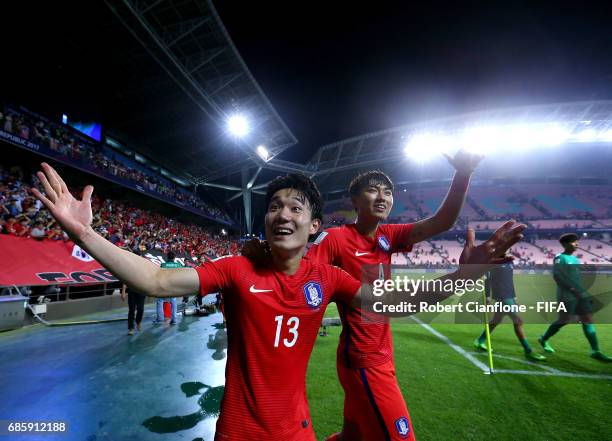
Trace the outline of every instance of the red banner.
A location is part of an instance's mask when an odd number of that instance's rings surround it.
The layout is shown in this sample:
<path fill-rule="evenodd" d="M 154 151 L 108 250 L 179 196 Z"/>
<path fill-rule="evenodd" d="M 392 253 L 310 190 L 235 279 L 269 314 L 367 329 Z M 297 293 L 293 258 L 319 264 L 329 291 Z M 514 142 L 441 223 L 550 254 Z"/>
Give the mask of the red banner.
<path fill-rule="evenodd" d="M 113 276 L 82 249 L 71 242 L 53 241 L 38 241 L 31 239 L 1 234 L 0 239 L 0 285 L 6 286 L 11 285 L 23 286 L 65 283 L 103 283 L 118 280 Z"/>
<path fill-rule="evenodd" d="M 117 281 L 116 278 L 83 250 L 72 242 L 52 241 L 37 241 L 33 239 L 0 234 L 0 286 L 23 286 L 74 283 L 101 283 Z M 158 266 L 165 261 L 165 254 L 157 250 L 144 252 L 143 256 Z M 193 267 L 199 263 L 186 253 L 176 253 L 176 261 L 183 265 Z"/>

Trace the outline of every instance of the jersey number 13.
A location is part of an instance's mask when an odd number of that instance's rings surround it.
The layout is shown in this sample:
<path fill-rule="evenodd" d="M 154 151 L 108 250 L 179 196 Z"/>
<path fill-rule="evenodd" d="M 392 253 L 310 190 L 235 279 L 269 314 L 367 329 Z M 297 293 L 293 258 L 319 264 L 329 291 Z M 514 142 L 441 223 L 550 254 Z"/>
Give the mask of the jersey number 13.
<path fill-rule="evenodd" d="M 293 335 L 291 341 L 286 338 L 283 339 L 283 343 L 285 347 L 290 347 L 294 346 L 298 338 L 299 317 L 291 317 L 287 320 L 286 324 L 289 333 Z M 275 316 L 275 320 L 277 323 L 274 347 L 279 347 L 281 330 L 283 323 L 283 315 Z"/>

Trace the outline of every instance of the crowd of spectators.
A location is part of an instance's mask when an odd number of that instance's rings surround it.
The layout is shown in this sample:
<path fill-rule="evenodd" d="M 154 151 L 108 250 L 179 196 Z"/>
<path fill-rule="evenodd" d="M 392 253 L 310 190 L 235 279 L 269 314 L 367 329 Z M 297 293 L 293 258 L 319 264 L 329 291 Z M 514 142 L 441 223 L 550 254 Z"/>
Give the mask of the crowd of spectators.
<path fill-rule="evenodd" d="M 91 200 L 94 214 L 93 228 L 116 245 L 134 252 L 142 252 L 146 250 L 158 250 L 164 253 L 172 249 L 176 254 L 187 253 L 196 258 L 214 258 L 219 256 L 238 253 L 238 242 L 232 238 L 199 225 L 183 223 L 160 214 L 134 207 L 120 201 L 104 199 L 95 194 Z M 40 202 L 27 191 L 30 186 L 41 186 L 35 174 L 27 175 L 21 167 L 14 167 L 9 170 L 0 165 L 0 233 L 29 238 L 39 241 L 69 240 L 67 236 Z"/>
<path fill-rule="evenodd" d="M 168 180 L 141 166 L 137 166 L 121 154 L 114 152 L 98 143 L 77 135 L 67 126 L 56 124 L 35 115 L 6 108 L 0 114 L 0 129 L 40 146 L 47 147 L 58 154 L 66 161 L 91 168 L 106 175 L 129 182 L 140 190 L 144 189 L 158 194 L 167 199 L 176 201 L 194 208 L 213 218 L 230 222 L 229 216 L 216 207 L 207 204 L 193 193 L 182 189 Z"/>

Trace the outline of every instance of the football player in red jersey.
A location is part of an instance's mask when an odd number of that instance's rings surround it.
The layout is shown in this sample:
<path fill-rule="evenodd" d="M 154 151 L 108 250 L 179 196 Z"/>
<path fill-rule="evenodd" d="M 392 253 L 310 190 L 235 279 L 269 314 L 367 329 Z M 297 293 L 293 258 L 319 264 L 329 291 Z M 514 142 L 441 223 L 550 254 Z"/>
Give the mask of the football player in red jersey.
<path fill-rule="evenodd" d="M 433 216 L 412 224 L 380 224 L 388 218 L 393 206 L 393 183 L 385 173 L 378 171 L 365 172 L 354 178 L 349 187 L 349 193 L 357 214 L 355 223 L 327 229 L 319 235 L 306 257 L 322 262 L 334 264 L 361 280 L 363 266 L 381 264 L 390 266 L 392 253 L 412 250 L 413 245 L 452 228 L 462 208 L 468 188 L 470 176 L 483 157 L 460 150 L 453 158 L 446 156 L 456 172 L 445 200 Z M 337 364 L 338 376 L 345 392 L 343 432 L 329 436 L 328 441 L 348 441 L 415 440 L 408 411 L 396 378 L 393 357 L 392 338 L 388 320 L 373 318 L 367 321 L 363 311 L 348 305 L 338 304 L 343 327 L 337 352 Z"/>
<path fill-rule="evenodd" d="M 388 218 L 393 206 L 393 183 L 385 173 L 378 171 L 365 172 L 353 179 L 349 187 L 349 194 L 358 215 L 355 223 L 325 230 L 317 238 L 307 253 L 307 258 L 339 266 L 358 280 L 362 280 L 362 271 L 365 266 L 390 265 L 392 253 L 412 250 L 413 244 L 427 239 L 452 228 L 462 208 L 467 191 L 471 174 L 483 157 L 460 150 L 453 158 L 446 156 L 456 172 L 445 200 L 433 216 L 412 224 L 380 224 Z M 338 307 L 343 326 L 337 353 L 337 366 L 338 376 L 345 392 L 343 432 L 330 436 L 327 441 L 349 441 L 414 440 L 414 433 L 407 408 L 395 376 L 391 333 L 388 318 L 365 313 L 361 309 L 339 303 Z M 256 261 L 262 257 L 255 243 L 242 253 Z"/>
<path fill-rule="evenodd" d="M 216 440 L 262 440 L 311 441 L 315 439 L 305 393 L 305 378 L 307 362 L 315 342 L 319 325 L 327 304 L 336 301 L 357 307 L 375 300 L 369 287 L 360 288 L 360 283 L 342 270 L 333 266 L 302 258 L 309 235 L 317 232 L 322 214 L 321 197 L 313 182 L 304 176 L 292 175 L 276 179 L 268 187 L 266 198 L 267 208 L 265 219 L 266 237 L 271 249 L 271 261 L 263 267 L 256 267 L 247 257 L 231 256 L 194 268 L 161 269 L 148 260 L 117 247 L 95 232 L 91 226 L 92 219 L 91 198 L 93 187 L 86 186 L 81 201 L 74 198 L 57 172 L 47 164 L 43 164 L 44 173 L 37 173 L 45 190 L 44 195 L 36 189 L 32 190 L 72 239 L 127 285 L 140 292 L 157 297 L 182 296 L 198 292 L 224 291 L 228 331 L 228 353 L 225 392 L 217 425 Z M 475 248 L 472 230 L 463 253 L 462 263 L 497 263 L 494 257 L 496 250 L 507 249 L 520 239 L 523 226 L 508 222 L 488 241 Z M 432 292 L 431 300 L 439 301 L 450 294 Z M 476 279 L 485 272 L 484 268 L 468 276 Z M 455 274 L 444 278 L 459 277 Z M 422 301 L 418 294 L 414 298 Z"/>

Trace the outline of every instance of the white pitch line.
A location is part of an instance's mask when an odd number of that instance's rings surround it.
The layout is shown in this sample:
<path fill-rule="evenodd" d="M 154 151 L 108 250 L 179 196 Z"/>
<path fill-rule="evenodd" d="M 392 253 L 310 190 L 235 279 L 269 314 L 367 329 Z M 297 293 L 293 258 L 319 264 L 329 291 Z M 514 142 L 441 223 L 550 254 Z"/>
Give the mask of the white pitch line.
<path fill-rule="evenodd" d="M 430 326 L 414 316 L 410 316 L 410 318 L 448 345 L 457 352 L 485 373 L 489 375 L 489 367 L 477 359 L 472 355 L 462 348 L 454 343 L 447 337 L 434 329 Z"/>
<path fill-rule="evenodd" d="M 594 374 L 575 372 L 567 372 L 524 360 L 517 359 L 517 358 L 494 354 L 494 357 L 507 359 L 531 365 L 546 370 L 542 371 L 497 369 L 493 370 L 494 374 L 501 373 L 522 375 L 545 376 L 551 376 L 577 378 L 601 379 L 612 380 L 612 375 L 602 374 Z M 410 316 L 410 318 L 448 345 L 457 352 L 485 373 L 489 375 L 489 367 L 477 359 L 473 355 L 454 343 L 447 337 L 443 334 L 437 331 L 430 326 L 414 316 Z"/>
<path fill-rule="evenodd" d="M 493 353 L 493 357 L 500 359 L 504 359 L 531 366 L 553 373 L 562 373 L 563 371 L 553 368 L 544 364 L 545 362 L 538 363 L 525 360 L 515 357 L 502 355 Z M 476 356 L 477 355 L 487 356 L 487 353 L 482 352 L 480 353 L 471 351 L 473 352 L 469 352 L 469 353 Z"/>
<path fill-rule="evenodd" d="M 494 370 L 494 374 L 503 373 L 524 375 L 545 376 L 567 377 L 576 378 L 582 378 L 601 379 L 612 380 L 612 375 L 600 374 L 595 374 L 572 372 L 557 371 L 557 372 L 540 371 L 522 370 Z"/>

